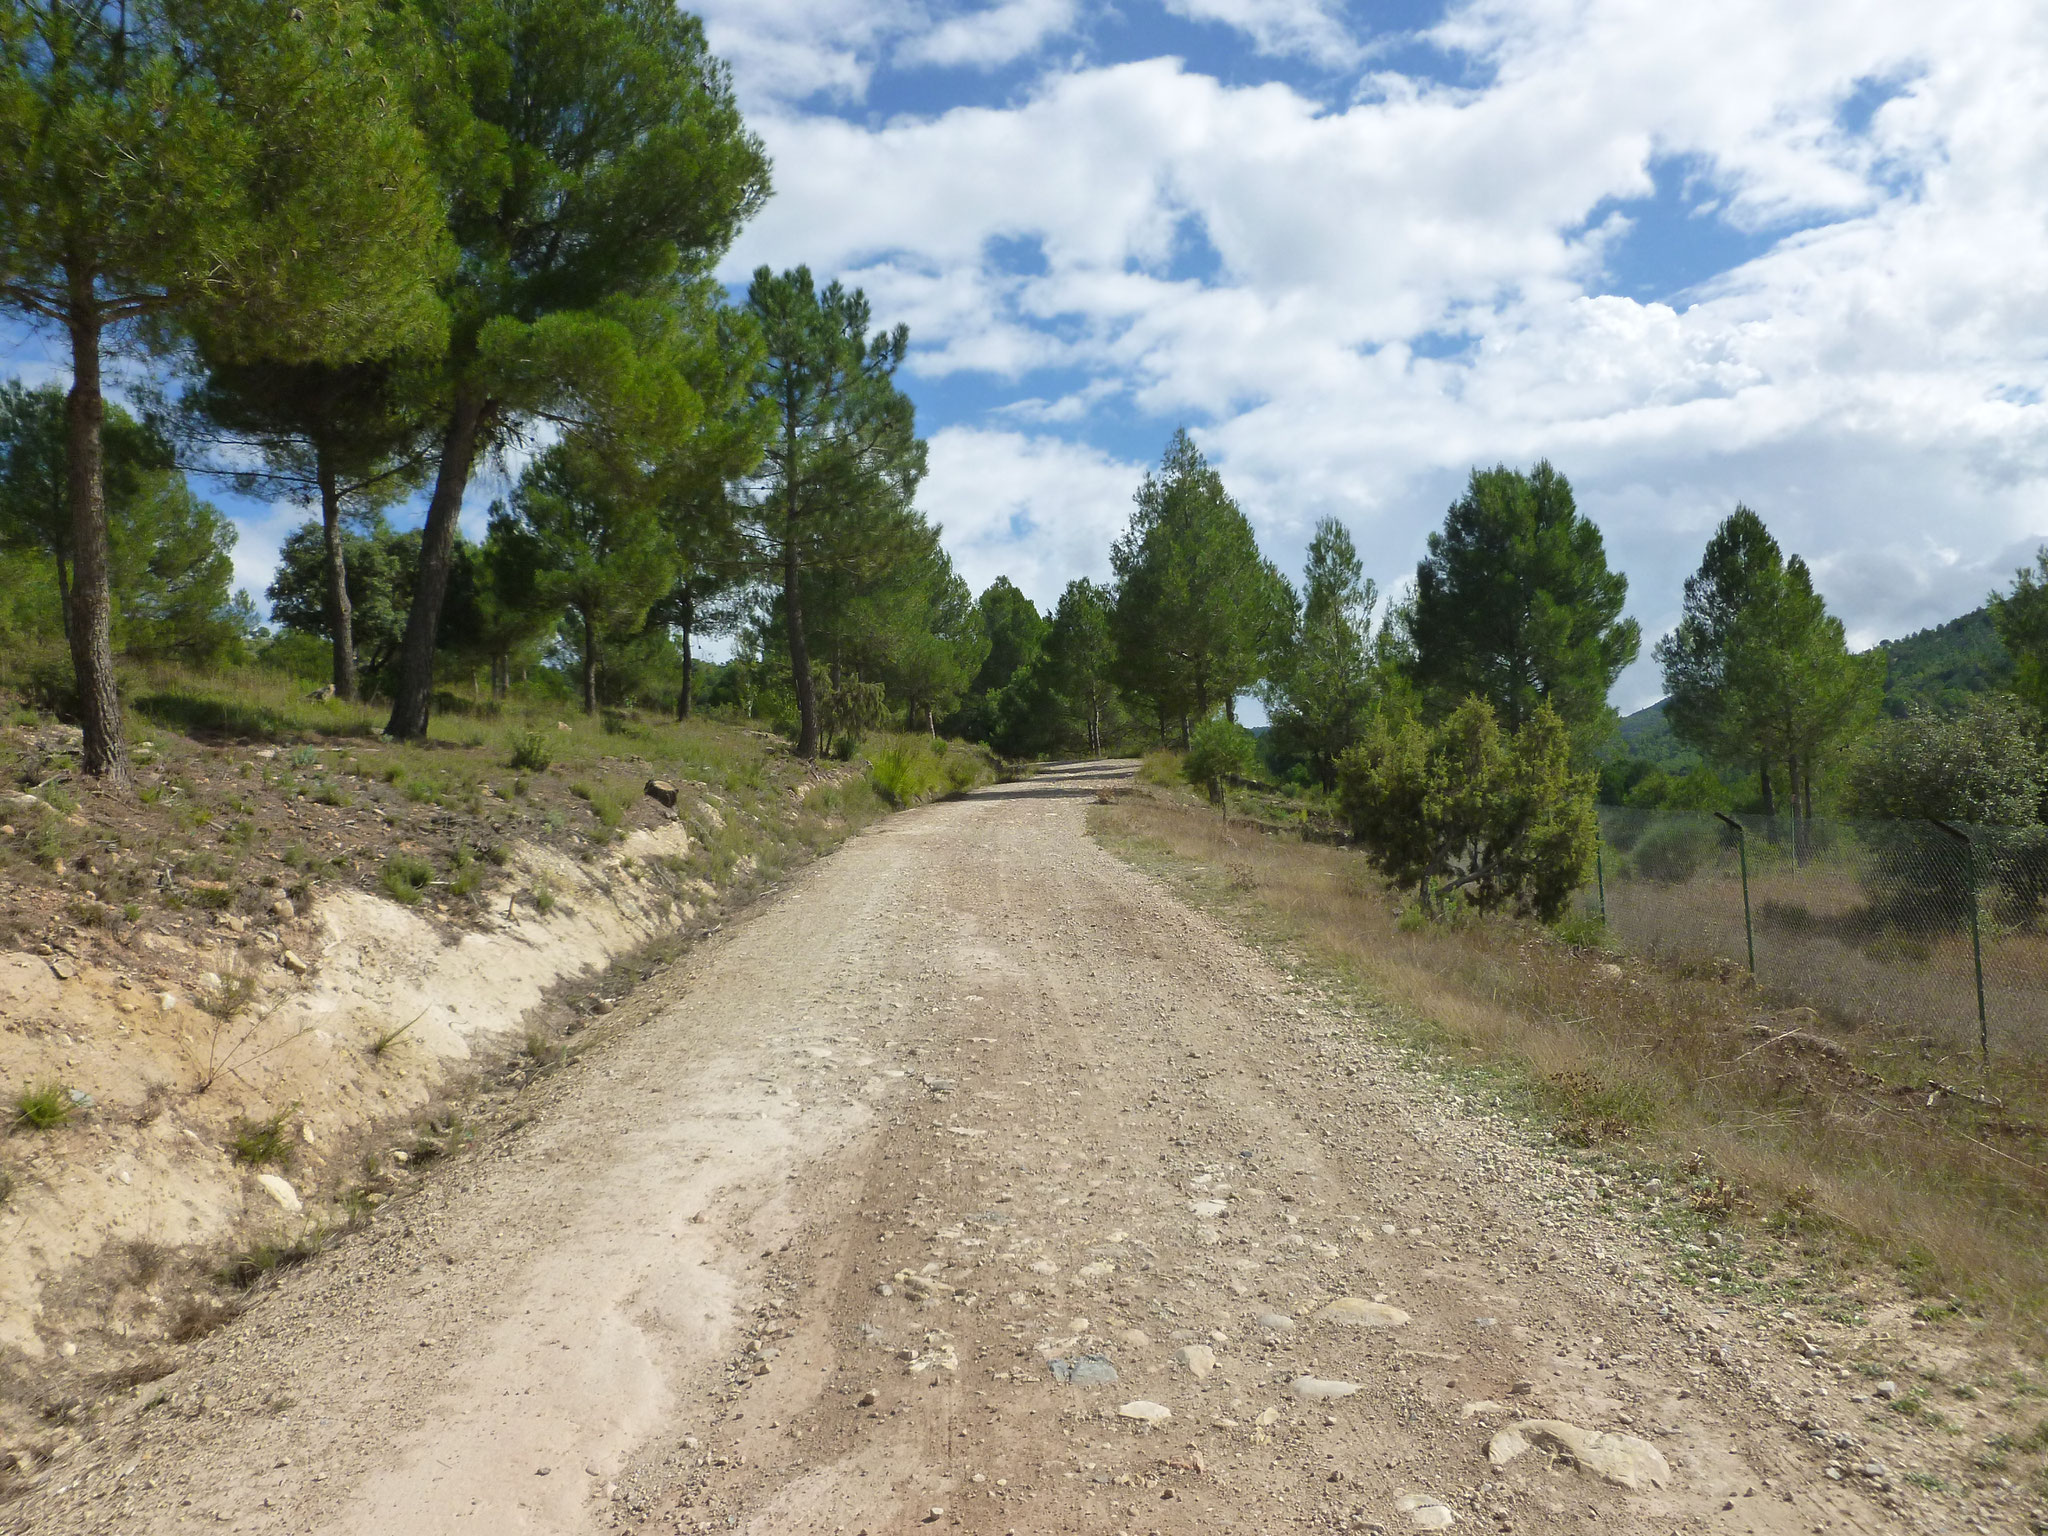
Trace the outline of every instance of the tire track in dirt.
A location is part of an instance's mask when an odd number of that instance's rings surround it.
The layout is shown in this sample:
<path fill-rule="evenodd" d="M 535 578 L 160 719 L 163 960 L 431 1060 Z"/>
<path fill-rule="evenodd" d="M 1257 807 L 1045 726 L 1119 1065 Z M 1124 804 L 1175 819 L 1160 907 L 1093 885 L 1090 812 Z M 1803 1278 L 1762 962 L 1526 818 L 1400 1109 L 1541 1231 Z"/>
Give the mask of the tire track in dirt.
<path fill-rule="evenodd" d="M 848 846 L 632 1000 L 581 1064 L 553 1079 L 446 1177 L 322 1259 L 119 1413 L 71 1480 L 0 1516 L 6 1530 L 324 1531 L 1114 1532 L 1400 1530 L 1797 1532 L 1899 1528 L 1880 1488 L 1825 1478 L 1826 1457 L 1742 1370 L 1720 1369 L 1709 1318 L 1664 1294 L 1629 1234 L 1594 1216 L 1591 1177 L 1528 1152 L 1493 1119 L 1404 1073 L 1308 991 L 1086 838 L 1086 803 L 1128 768 L 1086 764 L 899 817 Z M 1487 1453 L 1502 1428 L 1550 1419 L 1653 1443 L 1669 1471 L 1638 1459 L 1635 1490 L 1601 1479 L 1544 1439 L 1501 1467 Z M 1118 1411 L 1143 1401 L 1171 1411 L 1156 1425 Z M 1357 1327 L 1324 1312 L 1343 1297 L 1368 1324 Z"/>

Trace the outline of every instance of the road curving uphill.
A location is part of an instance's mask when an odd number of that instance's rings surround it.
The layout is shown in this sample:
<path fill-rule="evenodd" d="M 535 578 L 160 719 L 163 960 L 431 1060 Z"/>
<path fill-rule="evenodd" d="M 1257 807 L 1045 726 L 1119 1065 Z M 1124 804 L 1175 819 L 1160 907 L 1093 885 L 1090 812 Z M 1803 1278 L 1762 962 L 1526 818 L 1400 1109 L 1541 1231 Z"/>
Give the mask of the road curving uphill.
<path fill-rule="evenodd" d="M 166 1378 L 137 1387 L 65 1469 L 0 1512 L 4 1531 L 423 1533 L 611 1531 L 1157 1533 L 1445 1529 L 1621 1533 L 1883 1531 L 1915 1522 L 1886 1472 L 1826 1438 L 1831 1401 L 1787 1402 L 1794 1389 L 1750 1362 L 1743 1318 L 1664 1291 L 1640 1239 L 1600 1212 L 1591 1173 L 1550 1159 L 1493 1118 L 1386 1058 L 1327 1000 L 1089 841 L 1086 806 L 1129 765 L 1075 765 L 898 816 L 858 838 L 624 1002 L 578 1065 L 531 1088 L 436 1179 L 303 1268 Z"/>

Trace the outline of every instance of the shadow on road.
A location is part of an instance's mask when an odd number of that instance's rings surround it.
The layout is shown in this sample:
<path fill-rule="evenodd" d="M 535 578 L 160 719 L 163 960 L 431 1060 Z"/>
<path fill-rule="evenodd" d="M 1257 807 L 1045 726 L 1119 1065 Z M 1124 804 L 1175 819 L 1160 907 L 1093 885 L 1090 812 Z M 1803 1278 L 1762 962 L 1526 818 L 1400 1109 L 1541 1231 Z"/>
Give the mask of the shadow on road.
<path fill-rule="evenodd" d="M 1015 800 L 1036 799 L 1060 800 L 1092 797 L 1098 789 L 1130 780 L 1136 769 L 1135 760 L 1105 760 L 1046 764 L 1031 778 L 977 790 L 969 797 L 976 800 L 1001 799 Z"/>

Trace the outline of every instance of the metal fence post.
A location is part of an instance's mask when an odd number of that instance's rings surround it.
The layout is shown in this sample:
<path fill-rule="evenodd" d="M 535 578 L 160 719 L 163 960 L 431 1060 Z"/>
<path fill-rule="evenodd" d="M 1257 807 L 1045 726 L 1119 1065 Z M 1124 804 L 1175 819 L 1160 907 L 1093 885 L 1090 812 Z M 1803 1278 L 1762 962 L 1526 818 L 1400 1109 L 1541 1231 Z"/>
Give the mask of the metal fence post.
<path fill-rule="evenodd" d="M 1715 812 L 1715 816 L 1734 831 L 1737 837 L 1742 888 L 1748 968 L 1753 978 L 1756 971 L 1750 897 L 1748 882 L 1746 850 L 1746 832 L 1741 824 L 1725 813 Z"/>
<path fill-rule="evenodd" d="M 1934 825 L 1963 846 L 1968 880 L 1969 910 L 1977 1009 L 1980 1027 L 1980 1057 L 1988 1066 L 1988 1024 L 1985 997 L 1982 961 L 1977 869 L 1973 840 L 1965 832 L 1937 818 L 1930 818 Z"/>
<path fill-rule="evenodd" d="M 1604 885 L 1604 870 L 1603 841 L 1596 836 L 1596 878 L 1601 916 L 1604 926 L 1608 916 Z"/>

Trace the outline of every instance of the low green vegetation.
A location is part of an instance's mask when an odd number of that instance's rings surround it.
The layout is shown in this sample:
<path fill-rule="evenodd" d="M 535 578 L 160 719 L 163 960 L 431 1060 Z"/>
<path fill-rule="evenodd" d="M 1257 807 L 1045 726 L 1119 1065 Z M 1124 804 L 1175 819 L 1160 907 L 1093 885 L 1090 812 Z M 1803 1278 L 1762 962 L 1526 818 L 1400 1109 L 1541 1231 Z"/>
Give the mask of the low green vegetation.
<path fill-rule="evenodd" d="M 217 1272 L 217 1278 L 222 1284 L 241 1290 L 250 1289 L 279 1270 L 294 1267 L 315 1257 L 325 1245 L 325 1234 L 317 1229 L 310 1229 L 297 1237 L 280 1241 L 258 1243 L 231 1256 Z"/>
<path fill-rule="evenodd" d="M 46 1080 L 22 1089 L 15 1097 L 13 1123 L 15 1128 L 32 1131 L 48 1131 L 63 1125 L 71 1118 L 75 1107 L 69 1091 L 63 1084 L 54 1080 Z"/>
<path fill-rule="evenodd" d="M 386 895 L 406 905 L 416 905 L 422 900 L 434 879 L 434 868 L 428 861 L 415 855 L 400 853 L 389 856 L 384 862 L 379 874 L 379 882 Z"/>
<path fill-rule="evenodd" d="M 230 1145 L 235 1161 L 252 1166 L 289 1167 L 294 1151 L 292 1118 L 297 1106 L 291 1106 L 268 1117 L 257 1119 L 237 1119 L 231 1130 Z"/>
<path fill-rule="evenodd" d="M 876 737 L 866 743 L 870 761 L 868 780 L 878 795 L 892 807 L 901 808 L 943 795 L 956 794 L 994 779 L 994 767 L 988 756 L 959 744 L 914 735 L 898 737 Z"/>

